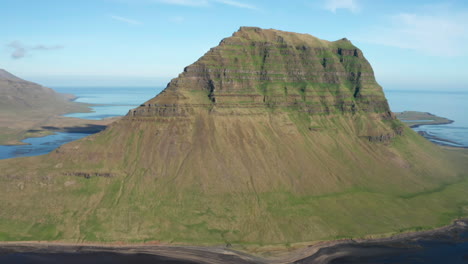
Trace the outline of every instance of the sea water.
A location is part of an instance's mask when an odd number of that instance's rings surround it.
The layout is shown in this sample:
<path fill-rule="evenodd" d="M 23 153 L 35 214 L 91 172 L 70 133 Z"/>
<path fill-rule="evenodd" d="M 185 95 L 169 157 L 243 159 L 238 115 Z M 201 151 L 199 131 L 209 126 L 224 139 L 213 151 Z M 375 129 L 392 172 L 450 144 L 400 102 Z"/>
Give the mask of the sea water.
<path fill-rule="evenodd" d="M 83 87 L 53 87 L 57 92 L 73 94 L 77 97 L 76 102 L 92 104 L 91 108 L 93 112 L 89 113 L 73 113 L 65 115 L 65 116 L 85 119 L 98 120 L 106 118 L 126 115 L 130 109 L 134 108 L 157 95 L 162 89 L 161 87 Z"/>
<path fill-rule="evenodd" d="M 66 143 L 85 137 L 90 134 L 80 133 L 66 133 L 60 132 L 52 135 L 42 137 L 32 138 L 28 138 L 22 141 L 27 145 L 16 145 L 10 146 L 4 145 L 0 145 L 0 159 L 4 159 L 20 157 L 33 156 L 41 155 L 46 154 Z"/>
<path fill-rule="evenodd" d="M 445 144 L 460 147 L 468 147 L 468 88 L 467 91 L 424 91 L 402 90 L 386 90 L 385 94 L 390 105 L 391 110 L 395 112 L 412 111 L 428 112 L 454 121 L 453 123 L 444 125 L 424 125 L 413 129 L 416 131 L 422 131 L 433 137 L 432 141 L 436 143 L 443 143 L 437 141 L 437 138 L 442 138 L 453 142 L 454 143 L 442 142 Z"/>

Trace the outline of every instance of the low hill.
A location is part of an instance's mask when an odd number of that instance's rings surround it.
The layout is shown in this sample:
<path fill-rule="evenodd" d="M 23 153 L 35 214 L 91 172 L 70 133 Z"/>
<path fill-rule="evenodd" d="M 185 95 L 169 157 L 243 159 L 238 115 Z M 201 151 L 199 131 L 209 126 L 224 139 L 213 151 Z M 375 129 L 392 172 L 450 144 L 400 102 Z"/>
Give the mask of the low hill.
<path fill-rule="evenodd" d="M 11 143 L 17 143 L 17 140 L 25 137 L 27 131 L 37 127 L 45 122 L 52 117 L 72 112 L 89 111 L 88 105 L 72 102 L 75 96 L 58 93 L 51 89 L 32 82 L 27 81 L 17 77 L 6 71 L 0 68 L 0 144 Z"/>
<path fill-rule="evenodd" d="M 361 51 L 348 40 L 326 41 L 309 35 L 266 29 L 243 27 L 188 67 L 158 95 L 129 112 L 127 116 L 109 126 L 105 131 L 63 146 L 49 155 L 0 161 L 0 240 L 24 240 L 124 242 L 162 241 L 166 243 L 256 245 L 284 245 L 349 237 L 382 236 L 405 231 L 427 229 L 446 224 L 456 218 L 468 215 L 468 173 L 467 152 L 444 149 L 429 142 L 396 119 L 390 110 L 382 89 L 376 81 L 371 67 Z"/>

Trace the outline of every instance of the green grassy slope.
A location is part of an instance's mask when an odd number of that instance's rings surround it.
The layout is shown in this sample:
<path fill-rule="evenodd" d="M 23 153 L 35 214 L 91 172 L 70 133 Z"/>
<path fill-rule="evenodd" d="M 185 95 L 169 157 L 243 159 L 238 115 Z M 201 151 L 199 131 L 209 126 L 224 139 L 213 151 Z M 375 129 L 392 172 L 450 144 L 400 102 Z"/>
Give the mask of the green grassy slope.
<path fill-rule="evenodd" d="M 292 126 L 287 137 L 276 123 L 264 119 L 217 121 L 208 117 L 201 125 L 213 126 L 211 135 L 194 133 L 194 141 L 187 150 L 182 142 L 183 135 L 173 137 L 169 143 L 150 139 L 161 125 L 140 124 L 136 133 L 117 125 L 105 132 L 59 149 L 60 153 L 42 157 L 16 159 L 0 163 L 2 172 L 0 226 L 2 240 L 126 241 L 131 242 L 155 240 L 202 244 L 233 243 L 250 244 L 282 244 L 378 234 L 433 227 L 449 223 L 452 219 L 467 215 L 468 200 L 464 194 L 468 183 L 466 161 L 467 155 L 452 150 L 442 150 L 421 138 L 410 130 L 389 145 L 373 143 L 353 137 L 346 133 L 330 130 L 302 133 Z M 92 176 L 88 178 L 64 175 L 76 171 L 112 173 L 114 177 Z M 106 160 L 94 158 L 107 147 L 113 149 Z M 255 133 L 247 137 L 234 133 L 239 125 L 245 133 Z M 73 156 L 73 152 L 84 148 L 88 156 Z M 183 160 L 176 159 L 179 150 L 187 154 Z M 122 162 L 112 160 L 112 155 L 123 155 Z M 117 135 L 118 139 L 110 147 L 109 140 Z M 178 143 L 178 148 L 167 147 Z M 335 120 L 322 120 L 326 124 Z"/>
<path fill-rule="evenodd" d="M 468 214 L 468 199 L 464 193 L 468 184 L 468 153 L 461 150 L 443 149 L 434 145 L 403 125 L 391 115 L 382 92 L 372 75 L 358 81 L 355 77 L 364 69 L 371 70 L 362 53 L 346 40 L 327 42 L 309 36 L 272 30 L 244 28 L 209 52 L 170 83 L 166 90 L 102 132 L 61 147 L 49 155 L 0 161 L 0 240 L 58 240 L 62 241 L 139 242 L 158 240 L 163 242 L 198 244 L 288 245 L 292 243 L 385 234 L 436 227 Z M 278 62 L 276 66 L 288 92 L 272 76 L 273 69 L 266 67 L 267 58 L 254 68 L 252 62 L 258 57 L 271 58 L 281 44 L 290 62 Z M 226 71 L 236 59 L 224 53 L 243 41 L 246 49 L 237 55 L 238 66 Z M 320 52 L 328 53 L 335 65 L 331 74 L 316 56 Z M 251 54 L 247 47 L 263 46 Z M 355 66 L 346 66 L 349 60 L 355 60 Z M 215 65 L 222 65 L 223 71 L 214 70 Z M 235 76 L 240 73 L 247 74 L 240 79 Z M 309 59 L 298 62 L 304 55 Z"/>

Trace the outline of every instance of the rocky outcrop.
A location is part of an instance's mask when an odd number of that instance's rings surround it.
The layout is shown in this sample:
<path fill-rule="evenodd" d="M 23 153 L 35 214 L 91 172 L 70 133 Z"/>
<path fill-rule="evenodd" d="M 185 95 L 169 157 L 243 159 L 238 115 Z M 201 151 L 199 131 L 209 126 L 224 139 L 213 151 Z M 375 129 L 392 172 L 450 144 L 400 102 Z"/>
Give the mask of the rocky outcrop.
<path fill-rule="evenodd" d="M 107 178 L 114 177 L 115 175 L 111 173 L 93 172 L 66 172 L 68 173 L 63 173 L 63 175 L 68 176 L 73 176 L 82 177 L 88 179 L 92 178 L 93 177 L 102 177 Z"/>

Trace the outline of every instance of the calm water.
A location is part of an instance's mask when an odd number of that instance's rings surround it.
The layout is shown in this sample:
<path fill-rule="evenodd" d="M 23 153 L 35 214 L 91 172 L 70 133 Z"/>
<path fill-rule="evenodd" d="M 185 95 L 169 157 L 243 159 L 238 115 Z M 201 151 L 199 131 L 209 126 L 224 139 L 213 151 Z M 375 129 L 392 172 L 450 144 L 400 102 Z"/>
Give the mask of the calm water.
<path fill-rule="evenodd" d="M 64 133 L 60 132 L 53 135 L 43 137 L 35 138 L 28 138 L 22 141 L 29 145 L 20 145 L 10 146 L 0 145 L 0 159 L 4 159 L 20 157 L 33 156 L 41 155 L 46 154 L 64 144 L 84 137 L 90 135 L 83 133 Z"/>
<path fill-rule="evenodd" d="M 451 92 L 429 91 L 397 91 L 389 90 L 385 92 L 392 111 L 396 112 L 407 111 L 416 111 L 429 112 L 433 114 L 453 120 L 455 123 L 444 125 L 426 125 L 415 128 L 416 131 L 423 131 L 436 138 L 443 138 L 455 142 L 450 145 L 457 146 L 468 147 L 468 91 L 464 92 Z M 433 141 L 437 141 L 435 138 Z"/>
<path fill-rule="evenodd" d="M 65 87 L 54 88 L 57 92 L 73 94 L 78 97 L 76 101 L 86 103 L 95 104 L 97 105 L 92 107 L 94 112 L 88 113 L 76 113 L 65 115 L 68 116 L 86 119 L 98 120 L 109 117 L 122 116 L 126 114 L 131 109 L 150 99 L 162 90 L 162 88 L 152 88 L 144 87 L 134 88 L 130 87 L 124 88 L 100 87 L 85 88 L 69 87 Z M 90 135 L 83 133 L 57 133 L 53 135 L 37 138 L 29 138 L 22 141 L 29 145 L 11 146 L 6 146 L 0 145 L 0 159 L 40 155 L 49 153 L 58 147 L 64 144 L 84 137 Z"/>
<path fill-rule="evenodd" d="M 139 87 L 121 87 L 117 88 L 107 87 L 88 87 L 84 88 L 76 87 L 54 87 L 55 90 L 62 93 L 69 93 L 77 96 L 76 102 L 79 102 L 93 104 L 92 108 L 94 112 L 90 113 L 74 113 L 65 115 L 65 116 L 74 117 L 85 119 L 98 120 L 110 117 L 121 116 L 126 115 L 130 109 L 134 108 L 157 95 L 163 88 Z"/>
<path fill-rule="evenodd" d="M 416 239 L 404 239 L 400 241 L 388 242 L 365 242 L 361 244 L 347 244 L 334 246 L 322 249 L 316 254 L 297 263 L 306 264 L 320 263 L 335 264 L 446 264 L 464 264 L 468 263 L 468 229 L 464 227 L 455 230 L 427 236 L 423 235 Z M 316 262 L 320 259 L 328 259 L 324 262 Z"/>

